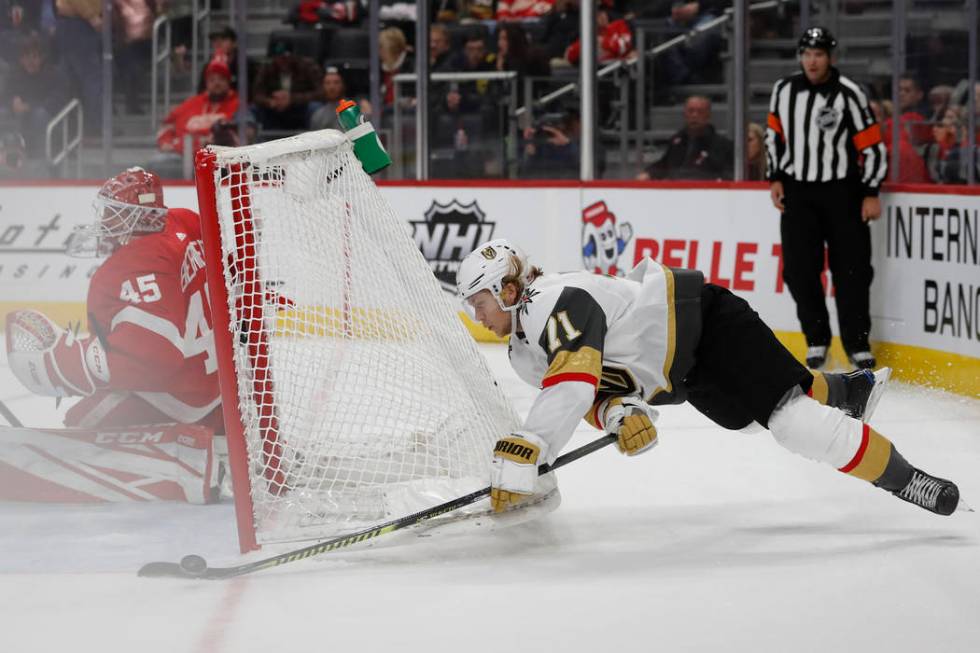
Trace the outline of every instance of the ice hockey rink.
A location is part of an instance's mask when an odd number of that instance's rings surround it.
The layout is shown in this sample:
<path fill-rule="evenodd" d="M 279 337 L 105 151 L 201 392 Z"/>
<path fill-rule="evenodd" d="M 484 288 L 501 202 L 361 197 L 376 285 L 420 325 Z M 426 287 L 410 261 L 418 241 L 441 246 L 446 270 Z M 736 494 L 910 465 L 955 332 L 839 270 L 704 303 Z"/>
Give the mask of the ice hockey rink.
<path fill-rule="evenodd" d="M 980 650 L 980 512 L 937 517 L 835 471 L 787 453 L 764 432 L 751 435 L 722 431 L 688 406 L 665 407 L 659 423 L 661 446 L 631 461 L 609 448 L 575 462 L 559 473 L 564 504 L 539 520 L 505 529 L 383 537 L 370 549 L 340 551 L 229 581 L 146 579 L 135 576 L 142 563 L 200 553 L 216 566 L 240 563 L 231 501 L 212 506 L 165 504 L 75 506 L 0 503 L 0 652 L 9 653 L 78 651 L 160 653 L 359 651 L 793 651 L 970 652 Z M 916 465 L 958 482 L 965 500 L 980 508 L 980 400 L 893 382 L 871 421 Z M 0 395 L 28 426 L 57 425 L 53 401 L 29 397 L 4 366 L 0 371 Z M 525 412 L 536 394 L 510 371 L 502 345 L 480 345 L 519 412 Z M 583 444 L 597 435 L 584 424 L 571 444 Z"/>

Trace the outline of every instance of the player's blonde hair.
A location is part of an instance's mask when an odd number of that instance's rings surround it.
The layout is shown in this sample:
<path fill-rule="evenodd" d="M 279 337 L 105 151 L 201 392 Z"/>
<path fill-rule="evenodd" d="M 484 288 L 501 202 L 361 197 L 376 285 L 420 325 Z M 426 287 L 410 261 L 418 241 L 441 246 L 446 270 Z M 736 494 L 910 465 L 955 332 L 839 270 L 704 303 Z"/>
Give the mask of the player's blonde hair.
<path fill-rule="evenodd" d="M 528 264 L 519 257 L 511 255 L 510 259 L 511 273 L 503 277 L 501 281 L 501 288 L 509 283 L 514 284 L 521 293 L 525 288 L 525 280 L 528 285 L 544 274 L 540 267 Z"/>

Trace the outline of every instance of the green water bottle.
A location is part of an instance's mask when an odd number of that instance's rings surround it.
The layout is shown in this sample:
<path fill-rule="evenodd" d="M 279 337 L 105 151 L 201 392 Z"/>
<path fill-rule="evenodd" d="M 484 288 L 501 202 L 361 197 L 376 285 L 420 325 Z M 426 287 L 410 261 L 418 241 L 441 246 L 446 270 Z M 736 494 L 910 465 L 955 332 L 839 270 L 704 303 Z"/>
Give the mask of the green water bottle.
<path fill-rule="evenodd" d="M 351 100 L 345 99 L 338 104 L 336 111 L 339 123 L 353 144 L 354 153 L 360 161 L 365 172 L 371 174 L 380 171 L 392 163 L 391 158 L 385 150 L 371 123 L 364 119 L 357 104 Z"/>

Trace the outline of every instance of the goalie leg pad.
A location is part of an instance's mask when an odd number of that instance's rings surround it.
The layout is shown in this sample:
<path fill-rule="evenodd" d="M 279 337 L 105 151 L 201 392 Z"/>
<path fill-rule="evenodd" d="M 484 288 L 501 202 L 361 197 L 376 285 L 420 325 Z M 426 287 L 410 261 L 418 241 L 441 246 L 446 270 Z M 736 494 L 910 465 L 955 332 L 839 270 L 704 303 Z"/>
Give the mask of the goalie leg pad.
<path fill-rule="evenodd" d="M 214 435 L 211 429 L 198 425 L 169 423 L 117 429 L 54 429 L 0 428 L 0 500 L 73 503 L 132 502 L 167 500 L 202 504 L 217 500 L 219 496 L 215 487 L 218 477 L 213 446 Z"/>

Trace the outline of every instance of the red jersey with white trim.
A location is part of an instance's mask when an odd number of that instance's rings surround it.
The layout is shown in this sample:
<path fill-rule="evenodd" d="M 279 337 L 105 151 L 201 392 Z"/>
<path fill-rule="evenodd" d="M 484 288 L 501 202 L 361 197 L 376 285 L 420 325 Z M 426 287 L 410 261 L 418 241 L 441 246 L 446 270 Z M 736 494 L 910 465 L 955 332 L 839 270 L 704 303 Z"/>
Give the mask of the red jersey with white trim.
<path fill-rule="evenodd" d="M 110 377 L 107 390 L 132 392 L 174 420 L 185 423 L 200 422 L 220 404 L 219 388 L 210 309 L 205 280 L 204 253 L 198 214 L 186 209 L 169 209 L 165 227 L 161 232 L 136 238 L 116 251 L 97 270 L 90 283 L 87 306 L 90 332 L 101 339 L 106 349 Z"/>

